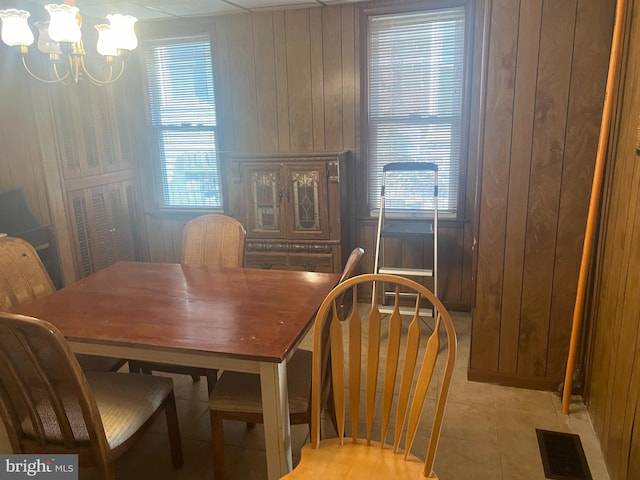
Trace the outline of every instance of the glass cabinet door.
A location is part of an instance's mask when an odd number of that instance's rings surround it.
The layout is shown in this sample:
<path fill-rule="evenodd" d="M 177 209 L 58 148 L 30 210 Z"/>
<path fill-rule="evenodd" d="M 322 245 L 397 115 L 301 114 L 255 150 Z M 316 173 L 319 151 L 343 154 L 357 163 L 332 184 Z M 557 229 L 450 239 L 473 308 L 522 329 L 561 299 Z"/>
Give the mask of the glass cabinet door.
<path fill-rule="evenodd" d="M 282 203 L 284 194 L 282 186 L 281 167 L 277 165 L 263 165 L 257 166 L 253 165 L 244 168 L 242 183 L 244 187 L 246 211 L 246 227 L 248 235 L 277 236 L 284 236 L 285 230 L 282 215 Z"/>
<path fill-rule="evenodd" d="M 287 179 L 286 198 L 289 208 L 291 236 L 298 237 L 328 238 L 328 216 L 326 194 L 327 196 L 327 173 L 326 164 L 323 162 L 310 165 L 288 167 L 285 177 Z"/>

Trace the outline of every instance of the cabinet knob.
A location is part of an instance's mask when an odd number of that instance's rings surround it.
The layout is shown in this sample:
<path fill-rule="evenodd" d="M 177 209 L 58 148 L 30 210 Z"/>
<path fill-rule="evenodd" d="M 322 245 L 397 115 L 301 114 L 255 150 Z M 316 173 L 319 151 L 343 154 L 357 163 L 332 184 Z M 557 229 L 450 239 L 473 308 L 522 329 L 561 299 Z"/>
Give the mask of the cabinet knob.
<path fill-rule="evenodd" d="M 304 269 L 311 272 L 315 272 L 317 268 L 317 265 L 313 263 L 306 263 L 302 265 Z"/>
<path fill-rule="evenodd" d="M 260 268 L 265 269 L 271 269 L 273 266 L 273 264 L 267 262 L 263 262 L 260 264 Z"/>

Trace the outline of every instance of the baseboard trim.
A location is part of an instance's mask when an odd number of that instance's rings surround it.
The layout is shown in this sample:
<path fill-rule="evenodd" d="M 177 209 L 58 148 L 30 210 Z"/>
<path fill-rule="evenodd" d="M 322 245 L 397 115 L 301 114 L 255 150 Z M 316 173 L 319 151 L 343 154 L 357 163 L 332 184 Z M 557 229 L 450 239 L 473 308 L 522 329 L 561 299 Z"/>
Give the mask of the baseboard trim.
<path fill-rule="evenodd" d="M 470 368 L 467 370 L 468 380 L 484 383 L 488 383 L 514 387 L 531 389 L 535 390 L 556 391 L 562 380 L 558 379 L 543 377 L 527 377 L 510 374 L 504 374 L 496 372 L 481 371 Z"/>

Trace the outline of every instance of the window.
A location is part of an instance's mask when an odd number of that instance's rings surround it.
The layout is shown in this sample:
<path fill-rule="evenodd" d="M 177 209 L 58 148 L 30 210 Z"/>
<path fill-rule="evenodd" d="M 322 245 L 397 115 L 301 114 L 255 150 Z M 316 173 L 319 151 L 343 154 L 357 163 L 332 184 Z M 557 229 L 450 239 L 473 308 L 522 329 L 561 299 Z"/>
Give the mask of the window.
<path fill-rule="evenodd" d="M 438 165 L 439 212 L 453 215 L 457 212 L 460 178 L 460 168 L 462 144 L 465 46 L 465 6 L 424 11 L 374 15 L 368 15 L 368 116 L 369 197 L 372 214 L 377 214 L 382 176 L 382 167 L 389 162 L 416 161 L 432 162 Z M 401 172 L 392 179 L 387 176 L 385 207 L 388 212 L 421 213 L 434 209 L 424 179 Z M 390 181 L 398 182 L 391 196 Z"/>
<path fill-rule="evenodd" d="M 144 52 L 147 75 L 151 126 L 155 147 L 154 164 L 157 181 L 156 185 L 160 208 L 168 209 L 203 208 L 223 208 L 223 202 L 218 152 L 216 111 L 210 40 L 208 35 L 152 40 L 145 43 Z"/>

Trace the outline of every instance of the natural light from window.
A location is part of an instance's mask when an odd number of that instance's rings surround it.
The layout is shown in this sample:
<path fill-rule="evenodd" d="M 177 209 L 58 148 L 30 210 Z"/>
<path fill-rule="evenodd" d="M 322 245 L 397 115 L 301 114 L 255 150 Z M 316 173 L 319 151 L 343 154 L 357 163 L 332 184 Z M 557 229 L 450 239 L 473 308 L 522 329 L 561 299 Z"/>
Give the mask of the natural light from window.
<path fill-rule="evenodd" d="M 156 152 L 155 156 L 158 186 L 161 208 L 223 208 L 218 156 L 216 112 L 210 42 L 208 36 L 176 38 L 149 41 L 145 45 L 145 51 L 151 119 L 151 125 L 154 132 Z"/>
<path fill-rule="evenodd" d="M 369 16 L 368 48 L 368 116 L 369 196 L 372 213 L 377 214 L 383 166 L 391 162 L 432 162 L 438 166 L 439 208 L 441 213 L 456 214 L 459 180 L 463 99 L 465 31 L 465 11 L 463 7 L 434 10 Z M 427 212 L 433 209 L 432 190 L 427 179 L 419 176 L 398 173 L 394 178 L 388 178 L 385 205 L 388 212 Z M 395 182 L 394 188 L 389 182 Z"/>

